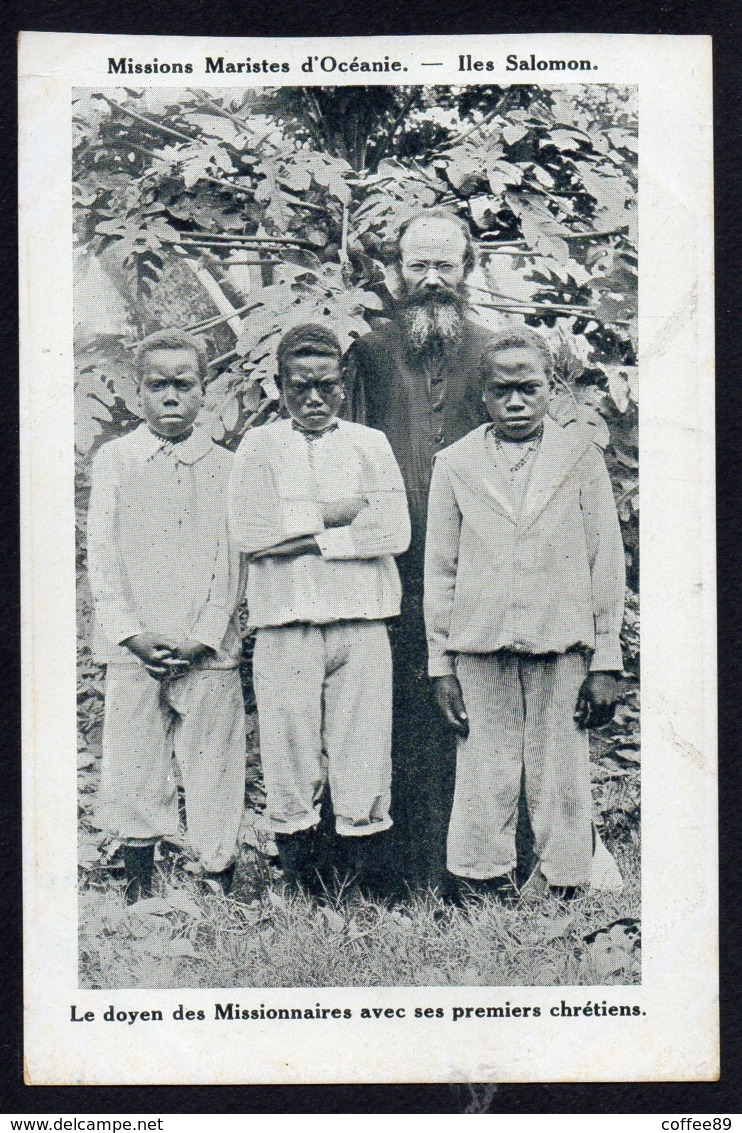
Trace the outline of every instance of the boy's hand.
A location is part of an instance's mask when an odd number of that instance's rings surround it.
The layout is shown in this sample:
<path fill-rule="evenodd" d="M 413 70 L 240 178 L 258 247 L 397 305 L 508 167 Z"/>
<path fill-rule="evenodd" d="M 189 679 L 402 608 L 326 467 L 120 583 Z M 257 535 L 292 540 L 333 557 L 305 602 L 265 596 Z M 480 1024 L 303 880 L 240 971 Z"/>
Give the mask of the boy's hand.
<path fill-rule="evenodd" d="M 620 678 L 612 672 L 595 671 L 588 674 L 579 691 L 574 717 L 578 727 L 585 728 L 602 726 L 612 721 L 620 690 Z"/>
<path fill-rule="evenodd" d="M 445 675 L 434 679 L 434 694 L 437 705 L 449 726 L 455 730 L 458 735 L 465 739 L 469 733 L 469 723 L 462 696 L 460 684 L 456 676 L 452 675 Z"/>
<path fill-rule="evenodd" d="M 176 677 L 183 674 L 190 668 L 194 666 L 205 656 L 214 653 L 212 649 L 204 644 L 194 640 L 186 639 L 175 646 L 173 650 L 173 657 L 168 663 L 171 669 L 171 676 Z"/>
<path fill-rule="evenodd" d="M 355 496 L 323 504 L 323 519 L 326 528 L 332 528 L 346 526 L 352 523 L 362 509 L 368 503 L 367 499 L 361 496 Z"/>
<path fill-rule="evenodd" d="M 170 665 L 175 658 L 175 643 L 157 634 L 146 632 L 127 638 L 122 644 L 139 657 L 148 673 L 156 679 L 161 680 L 171 675 Z"/>

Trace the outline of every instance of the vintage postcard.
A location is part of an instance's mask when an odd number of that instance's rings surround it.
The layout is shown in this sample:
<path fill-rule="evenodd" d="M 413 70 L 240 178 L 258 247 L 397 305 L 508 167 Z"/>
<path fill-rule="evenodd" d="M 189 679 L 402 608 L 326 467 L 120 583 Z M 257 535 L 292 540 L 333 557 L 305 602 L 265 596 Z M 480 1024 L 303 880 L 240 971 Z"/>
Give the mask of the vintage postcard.
<path fill-rule="evenodd" d="M 282 40 L 27 34 L 20 39 L 21 403 L 23 478 L 25 1059 L 28 1084 L 639 1081 L 712 1080 L 718 1076 L 711 47 L 706 37 L 576 35 Z"/>

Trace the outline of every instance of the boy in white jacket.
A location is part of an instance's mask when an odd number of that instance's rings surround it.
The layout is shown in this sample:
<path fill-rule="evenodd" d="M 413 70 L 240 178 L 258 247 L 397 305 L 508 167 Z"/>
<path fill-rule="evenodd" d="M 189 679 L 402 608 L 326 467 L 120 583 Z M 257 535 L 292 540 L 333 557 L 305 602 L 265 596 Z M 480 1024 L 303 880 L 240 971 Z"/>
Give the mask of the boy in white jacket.
<path fill-rule="evenodd" d="M 498 335 L 486 345 L 481 362 L 483 398 L 491 420 L 442 452 L 436 460 L 430 492 L 425 563 L 425 613 L 429 647 L 429 674 L 435 680 L 437 704 L 458 736 L 456 787 L 447 843 L 448 870 L 474 887 L 512 896 L 518 794 L 524 769 L 526 798 L 541 872 L 550 886 L 564 896 L 589 882 L 592 851 L 591 799 L 587 727 L 606 724 L 613 716 L 622 665 L 619 637 L 624 601 L 624 554 L 612 489 L 602 455 L 577 424 L 563 427 L 547 416 L 554 367 L 547 344 L 538 334 L 527 329 Z"/>
<path fill-rule="evenodd" d="M 238 666 L 241 648 L 237 609 L 242 589 L 239 556 L 228 535 L 226 493 L 233 457 L 195 423 L 203 398 L 207 361 L 202 345 L 183 331 L 167 330 L 152 335 L 140 344 L 135 356 L 142 424 L 135 430 L 104 445 L 94 457 L 88 521 L 88 570 L 95 611 L 94 656 L 107 667 L 101 784 L 96 801 L 96 826 L 123 840 L 128 902 L 151 893 L 155 843 L 161 838 L 179 839 L 179 809 L 172 757 L 178 760 L 185 792 L 189 846 L 205 874 L 229 889 L 243 810 L 246 756 L 244 707 Z"/>

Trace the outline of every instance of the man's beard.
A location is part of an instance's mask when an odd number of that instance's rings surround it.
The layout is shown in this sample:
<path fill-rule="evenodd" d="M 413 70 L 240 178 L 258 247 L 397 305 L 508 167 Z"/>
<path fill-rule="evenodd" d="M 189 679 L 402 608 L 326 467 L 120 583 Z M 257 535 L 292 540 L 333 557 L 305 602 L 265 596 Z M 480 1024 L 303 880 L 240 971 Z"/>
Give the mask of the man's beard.
<path fill-rule="evenodd" d="M 401 291 L 396 307 L 408 350 L 413 354 L 422 354 L 454 346 L 460 338 L 464 315 L 467 305 L 467 293 L 465 285 L 461 284 L 456 289 L 440 286 L 412 290 L 406 282 L 402 281 Z"/>

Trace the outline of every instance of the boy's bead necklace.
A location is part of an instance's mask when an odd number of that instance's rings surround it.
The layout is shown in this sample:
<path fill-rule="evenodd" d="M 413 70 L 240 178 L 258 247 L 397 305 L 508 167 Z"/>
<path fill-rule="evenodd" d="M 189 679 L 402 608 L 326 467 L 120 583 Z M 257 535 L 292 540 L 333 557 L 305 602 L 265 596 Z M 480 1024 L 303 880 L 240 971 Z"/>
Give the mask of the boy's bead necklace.
<path fill-rule="evenodd" d="M 292 429 L 304 437 L 307 443 L 308 460 L 312 476 L 316 476 L 315 467 L 315 447 L 317 442 L 338 429 L 338 421 L 334 420 L 322 430 L 310 430 L 301 425 L 294 417 L 291 420 Z"/>
<path fill-rule="evenodd" d="M 504 445 L 496 429 L 493 429 L 496 448 L 504 463 L 506 462 L 510 477 L 514 476 L 516 472 L 520 470 L 537 450 L 541 442 L 543 431 L 543 425 L 541 425 L 534 435 L 528 439 L 527 446 L 522 456 L 513 464 L 511 464 L 505 453 Z M 512 442 L 517 444 L 520 442 Z"/>
<path fill-rule="evenodd" d="M 309 441 L 315 441 L 338 429 L 338 424 L 336 420 L 332 422 L 322 430 L 310 430 L 301 425 L 296 419 L 292 418 L 292 428 L 304 436 Z"/>
<path fill-rule="evenodd" d="M 192 427 L 186 431 L 174 437 L 169 437 L 162 434 L 150 427 L 150 430 L 153 434 L 160 442 L 159 451 L 165 455 L 169 455 L 180 444 L 190 438 L 193 433 Z"/>

